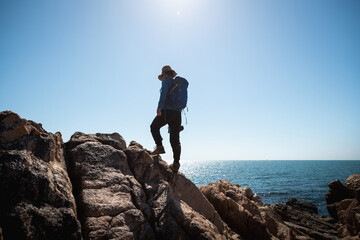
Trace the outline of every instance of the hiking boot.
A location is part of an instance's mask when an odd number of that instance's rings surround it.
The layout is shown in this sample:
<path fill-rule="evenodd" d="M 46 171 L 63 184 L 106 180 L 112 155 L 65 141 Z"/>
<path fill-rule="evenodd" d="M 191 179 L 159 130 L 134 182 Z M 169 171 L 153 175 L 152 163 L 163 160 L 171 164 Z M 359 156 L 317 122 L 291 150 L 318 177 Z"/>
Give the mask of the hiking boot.
<path fill-rule="evenodd" d="M 165 153 L 164 147 L 162 145 L 160 146 L 156 146 L 156 147 L 152 153 L 152 155 L 162 154 Z"/>
<path fill-rule="evenodd" d="M 174 160 L 173 165 L 172 163 L 169 167 L 172 171 L 173 173 L 177 173 L 180 167 L 180 163 L 175 161 Z"/>

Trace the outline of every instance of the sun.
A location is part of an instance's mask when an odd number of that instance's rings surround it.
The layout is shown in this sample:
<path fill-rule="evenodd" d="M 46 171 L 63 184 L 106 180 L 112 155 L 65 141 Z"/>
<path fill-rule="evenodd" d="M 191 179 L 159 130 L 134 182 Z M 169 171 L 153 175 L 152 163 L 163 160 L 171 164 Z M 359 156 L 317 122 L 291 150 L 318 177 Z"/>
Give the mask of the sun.
<path fill-rule="evenodd" d="M 158 0 L 157 2 L 159 7 L 160 6 L 165 11 L 172 14 L 174 16 L 178 17 L 182 16 L 183 17 L 188 16 L 190 12 L 192 13 L 197 10 L 199 6 L 203 0 Z"/>

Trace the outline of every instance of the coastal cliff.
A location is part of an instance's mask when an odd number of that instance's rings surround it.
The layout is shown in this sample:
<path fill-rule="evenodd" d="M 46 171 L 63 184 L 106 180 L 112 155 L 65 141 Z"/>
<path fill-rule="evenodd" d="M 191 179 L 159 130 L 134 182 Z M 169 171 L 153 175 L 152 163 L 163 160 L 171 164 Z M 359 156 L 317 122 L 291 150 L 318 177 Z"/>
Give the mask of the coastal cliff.
<path fill-rule="evenodd" d="M 174 175 L 165 161 L 159 156 L 153 156 L 140 144 L 133 141 L 128 144 L 118 133 L 108 134 L 88 134 L 76 132 L 67 143 L 63 143 L 60 133 L 50 133 L 45 131 L 39 123 L 24 119 L 10 111 L 0 112 L 0 189 L 1 195 L 0 214 L 0 239 L 188 239 L 359 239 L 360 221 L 359 193 L 360 187 L 360 174 L 352 175 L 345 182 L 345 187 L 339 180 L 329 184 L 329 194 L 326 196 L 330 217 L 317 216 L 317 207 L 308 202 L 292 199 L 285 204 L 268 205 L 263 203 L 258 195 L 254 194 L 251 189 L 223 180 L 198 188 L 181 173 Z"/>

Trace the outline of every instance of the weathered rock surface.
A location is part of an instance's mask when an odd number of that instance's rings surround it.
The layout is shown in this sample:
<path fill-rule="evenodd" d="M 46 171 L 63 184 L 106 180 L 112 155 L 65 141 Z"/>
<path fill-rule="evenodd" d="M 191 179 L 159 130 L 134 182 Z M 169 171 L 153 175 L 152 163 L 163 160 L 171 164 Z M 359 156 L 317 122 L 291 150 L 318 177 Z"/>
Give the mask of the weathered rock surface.
<path fill-rule="evenodd" d="M 353 193 L 347 188 L 338 180 L 337 180 L 328 184 L 329 188 L 329 193 L 325 195 L 327 206 L 328 211 L 330 215 L 330 216 L 337 220 L 338 220 L 337 210 L 339 206 L 338 206 L 341 201 L 347 199 L 353 199 L 354 197 Z"/>
<path fill-rule="evenodd" d="M 251 189 L 246 187 L 242 188 L 238 185 L 233 184 L 226 180 L 221 180 L 215 183 L 210 183 L 209 185 L 200 187 L 201 192 L 206 196 L 227 224 L 238 233 L 248 239 L 293 239 L 294 235 L 290 228 L 285 225 L 279 218 L 279 217 L 268 209 L 263 205 L 258 197 L 252 193 Z"/>
<path fill-rule="evenodd" d="M 272 208 L 281 218 L 285 223 L 288 226 L 299 236 L 307 237 L 307 239 L 324 239 L 322 240 L 331 239 L 339 239 L 338 234 L 336 227 L 332 218 L 328 218 L 319 216 L 313 213 L 313 210 L 310 210 L 297 207 L 304 204 L 304 200 L 299 203 L 293 203 L 298 200 L 291 199 L 291 205 L 288 204 L 289 202 L 285 205 L 278 203 L 272 206 Z M 307 205 L 311 203 L 305 204 Z"/>
<path fill-rule="evenodd" d="M 354 174 L 350 176 L 349 177 L 349 178 L 345 180 L 345 184 L 346 188 L 350 190 L 355 197 L 359 198 L 360 192 L 360 174 Z"/>
<path fill-rule="evenodd" d="M 360 239 L 360 206 L 359 201 L 360 179 L 360 174 L 354 174 L 349 177 L 345 182 L 345 187 L 339 180 L 329 183 L 329 192 L 326 196 L 327 205 L 330 215 L 336 217 L 338 221 L 338 230 L 339 234 L 342 239 Z"/>
<path fill-rule="evenodd" d="M 318 209 L 313 204 L 303 201 L 299 201 L 295 199 L 290 199 L 286 205 L 278 204 L 271 206 L 263 204 L 257 195 L 253 194 L 251 190 L 247 187 L 241 188 L 239 185 L 233 184 L 226 180 L 221 180 L 215 183 L 211 183 L 207 186 L 201 186 L 200 189 L 213 205 L 225 222 L 238 233 L 248 239 L 338 239 L 335 225 L 331 218 L 327 218 L 316 215 Z"/>
<path fill-rule="evenodd" d="M 180 174 L 175 178 L 169 169 L 167 163 L 156 156 L 152 157 L 140 144 L 132 141 L 128 148 L 119 134 L 90 135 L 77 132 L 73 135 L 67 145 L 67 157 L 71 178 L 73 182 L 85 239 L 218 239 L 241 238 L 228 229 L 214 208 L 191 181 Z"/>
<path fill-rule="evenodd" d="M 294 199 L 296 198 L 290 198 L 286 203 L 287 206 L 290 206 L 300 211 L 304 211 L 309 213 L 312 214 L 318 214 L 318 208 L 313 203 L 305 201 Z"/>
<path fill-rule="evenodd" d="M 285 204 L 268 205 L 262 203 L 260 197 L 253 193 L 251 189 L 222 180 L 199 189 L 181 173 L 174 175 L 170 170 L 167 163 L 158 156 L 153 156 L 140 144 L 133 141 L 127 146 L 125 141 L 118 133 L 108 134 L 85 134 L 77 131 L 64 146 L 60 133 L 51 134 L 45 131 L 40 124 L 23 119 L 13 112 L 0 112 L 0 239 L 165 239 L 337 239 L 337 229 L 343 239 L 358 239 L 360 216 L 359 196 L 360 174 L 350 176 L 345 182 L 346 187 L 338 181 L 329 184 L 330 192 L 326 197 L 329 211 L 338 221 L 336 230 L 333 219 L 317 216 L 317 207 L 308 202 L 291 199 Z"/>
<path fill-rule="evenodd" d="M 0 112 L 0 190 L 1 194 L 0 203 L 0 227 L 4 239 L 80 239 L 81 235 L 80 224 L 76 216 L 76 207 L 72 192 L 72 186 L 67 173 L 63 156 L 61 133 L 52 134 L 45 131 L 40 124 L 20 118 L 17 114 L 9 111 Z"/>

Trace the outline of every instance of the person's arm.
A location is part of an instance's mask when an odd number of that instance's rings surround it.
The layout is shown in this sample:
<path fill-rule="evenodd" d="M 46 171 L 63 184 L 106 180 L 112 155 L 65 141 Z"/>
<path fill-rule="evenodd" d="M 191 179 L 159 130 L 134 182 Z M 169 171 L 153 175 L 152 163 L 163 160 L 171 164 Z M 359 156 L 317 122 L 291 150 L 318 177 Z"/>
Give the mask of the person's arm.
<path fill-rule="evenodd" d="M 165 79 L 163 80 L 162 81 L 162 86 L 161 90 L 160 97 L 157 110 L 157 115 L 160 116 L 161 116 L 161 110 L 165 109 L 165 104 L 169 87 L 170 81 L 169 79 Z"/>

